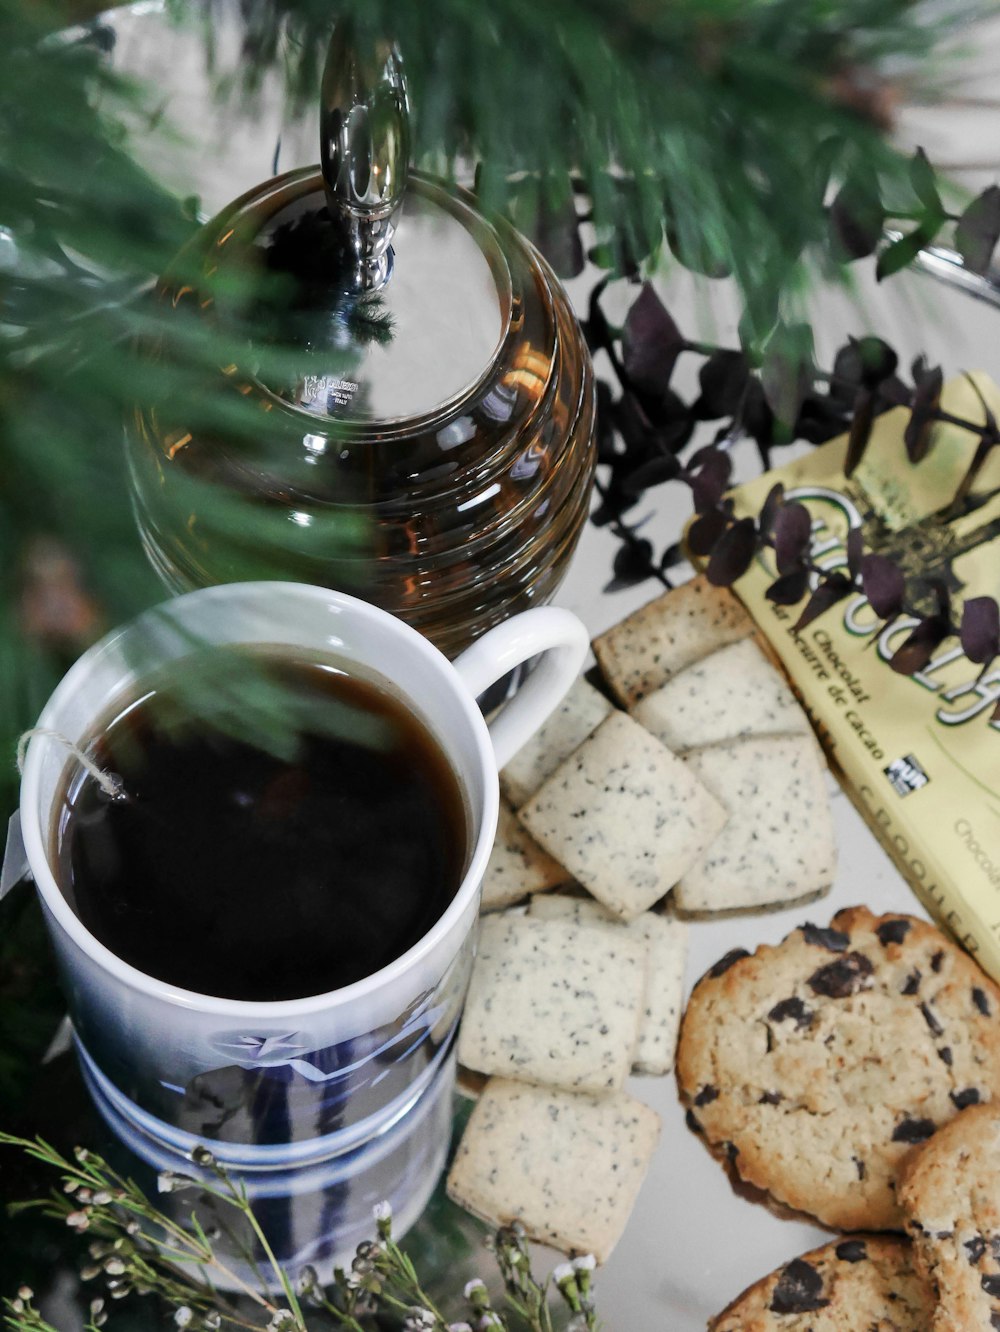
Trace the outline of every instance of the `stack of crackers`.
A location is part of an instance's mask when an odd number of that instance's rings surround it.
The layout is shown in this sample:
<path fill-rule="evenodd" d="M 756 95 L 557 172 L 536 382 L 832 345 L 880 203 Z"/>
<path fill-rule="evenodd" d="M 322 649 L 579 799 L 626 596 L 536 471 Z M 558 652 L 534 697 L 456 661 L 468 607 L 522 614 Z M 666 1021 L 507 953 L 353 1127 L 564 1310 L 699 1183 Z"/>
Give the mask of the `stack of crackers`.
<path fill-rule="evenodd" d="M 805 717 L 788 687 L 752 636 L 752 623 L 733 595 L 698 578 L 652 602 L 595 641 L 601 689 L 581 678 L 556 714 L 501 773 L 502 807 L 495 849 L 483 887 L 484 920 L 457 1051 L 463 1067 L 487 1077 L 448 1178 L 454 1199 L 494 1223 L 519 1219 L 531 1236 L 568 1252 L 590 1252 L 603 1262 L 624 1228 L 659 1136 L 659 1116 L 623 1088 L 628 1074 L 665 1075 L 672 1067 L 681 1012 L 688 918 L 766 908 L 815 897 L 832 884 L 836 857 L 823 760 Z"/>

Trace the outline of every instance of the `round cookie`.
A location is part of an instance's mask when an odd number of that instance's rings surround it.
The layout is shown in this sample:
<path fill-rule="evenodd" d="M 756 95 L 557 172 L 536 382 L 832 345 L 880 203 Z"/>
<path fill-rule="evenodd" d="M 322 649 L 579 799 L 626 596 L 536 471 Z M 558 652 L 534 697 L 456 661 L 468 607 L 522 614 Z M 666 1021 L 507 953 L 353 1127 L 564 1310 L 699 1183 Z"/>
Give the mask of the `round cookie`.
<path fill-rule="evenodd" d="M 1000 1328 L 1000 1103 L 973 1107 L 958 1116 L 910 1155 L 900 1177 L 899 1196 L 913 1240 L 915 1262 L 938 1298 L 938 1309 L 930 1325 L 932 1332 L 959 1332 Z"/>
<path fill-rule="evenodd" d="M 880 1236 L 849 1236 L 805 1254 L 753 1285 L 709 1324 L 709 1332 L 848 1332 L 891 1329 L 895 1332 L 926 1332 L 935 1305 L 925 1282 L 916 1272 L 909 1244 L 905 1240 Z"/>
<path fill-rule="evenodd" d="M 828 928 L 802 925 L 777 946 L 762 946 L 752 956 L 739 949 L 719 961 L 695 987 L 683 1019 L 676 1065 L 679 1085 L 690 1123 L 745 1181 L 834 1228 L 850 1230 L 902 1229 L 903 1217 L 895 1196 L 898 1170 L 908 1152 L 970 1104 L 1000 1096 L 1000 991 L 956 945 L 927 923 L 908 916 L 875 916 L 863 907 L 838 912 Z"/>

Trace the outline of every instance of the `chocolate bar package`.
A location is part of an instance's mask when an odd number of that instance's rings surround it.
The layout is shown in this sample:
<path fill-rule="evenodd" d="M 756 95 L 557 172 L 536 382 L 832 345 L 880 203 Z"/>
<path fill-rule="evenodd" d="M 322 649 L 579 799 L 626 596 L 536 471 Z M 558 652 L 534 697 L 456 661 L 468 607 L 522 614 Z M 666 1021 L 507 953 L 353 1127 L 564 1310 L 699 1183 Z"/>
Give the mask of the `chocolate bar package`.
<path fill-rule="evenodd" d="M 773 552 L 766 551 L 735 587 L 790 677 L 844 786 L 924 905 L 1000 980 L 1000 715 L 1000 658 L 984 669 L 966 659 L 955 636 L 942 642 L 927 665 L 911 677 L 894 672 L 889 661 L 919 621 L 904 614 L 884 627 L 863 594 L 848 596 L 797 632 L 802 606 L 778 607 L 764 595 L 776 576 Z M 861 527 L 866 551 L 891 555 L 907 576 L 908 602 L 917 610 L 937 606 L 938 585 L 948 588 L 956 623 L 964 599 L 987 594 L 1000 600 L 1000 449 L 993 450 L 965 502 L 953 504 L 980 437 L 951 422 L 936 423 L 928 456 L 917 465 L 908 461 L 903 436 L 910 412 L 897 408 L 878 418 L 864 458 L 851 479 L 843 477 L 846 437 L 836 439 L 736 490 L 737 513 L 758 513 L 771 486 L 782 481 L 787 498 L 803 502 L 812 517 L 812 558 L 823 569 L 846 567 L 846 539 L 851 528 Z M 1000 418 L 1000 388 L 978 373 L 946 384 L 941 408 L 961 420 L 985 421 L 983 401 Z"/>

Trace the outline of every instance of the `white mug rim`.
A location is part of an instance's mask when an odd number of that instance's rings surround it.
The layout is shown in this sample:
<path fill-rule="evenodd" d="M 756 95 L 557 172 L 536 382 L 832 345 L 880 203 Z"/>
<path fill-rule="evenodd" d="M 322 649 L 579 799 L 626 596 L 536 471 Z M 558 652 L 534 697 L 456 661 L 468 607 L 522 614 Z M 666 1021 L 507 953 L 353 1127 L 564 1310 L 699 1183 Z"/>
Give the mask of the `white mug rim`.
<path fill-rule="evenodd" d="M 213 1015 L 282 1019 L 329 1012 L 363 1001 L 415 967 L 445 939 L 469 908 L 470 900 L 479 892 L 493 844 L 499 808 L 499 785 L 491 740 L 486 722 L 451 661 L 416 630 L 390 613 L 348 594 L 310 584 L 260 580 L 199 588 L 162 604 L 171 607 L 190 600 L 274 594 L 338 605 L 350 614 L 378 621 L 401 638 L 408 648 L 447 680 L 475 740 L 478 762 L 485 779 L 482 817 L 466 873 L 445 912 L 416 944 L 383 968 L 344 987 L 292 1000 L 262 1001 L 226 999 L 175 986 L 151 976 L 121 959 L 84 926 L 59 888 L 51 868 L 37 812 L 42 763 L 40 736 L 33 739 L 28 747 L 21 782 L 21 831 L 31 876 L 47 908 L 61 929 L 83 952 L 117 980 L 157 1001 Z M 97 658 L 107 653 L 150 612 L 144 612 L 120 627 L 112 630 L 80 656 L 50 695 L 37 724 L 41 729 L 67 696 L 79 688 Z"/>

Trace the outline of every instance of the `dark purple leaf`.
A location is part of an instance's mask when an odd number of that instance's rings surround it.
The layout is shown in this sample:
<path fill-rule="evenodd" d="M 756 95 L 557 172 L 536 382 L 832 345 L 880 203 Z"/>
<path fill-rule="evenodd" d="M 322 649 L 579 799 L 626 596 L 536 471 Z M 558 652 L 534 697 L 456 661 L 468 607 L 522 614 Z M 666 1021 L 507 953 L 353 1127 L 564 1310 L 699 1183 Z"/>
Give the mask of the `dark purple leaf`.
<path fill-rule="evenodd" d="M 829 218 L 834 252 L 842 259 L 851 260 L 865 257 L 873 253 L 882 235 L 885 217 L 880 198 L 878 182 L 873 173 L 863 174 L 859 172 L 845 182 L 830 207 Z"/>
<path fill-rule="evenodd" d="M 773 526 L 773 539 L 778 571 L 782 574 L 795 571 L 809 548 L 812 528 L 812 521 L 808 510 L 800 503 L 793 501 L 782 506 L 776 515 Z"/>
<path fill-rule="evenodd" d="M 978 596 L 965 601 L 962 614 L 960 630 L 960 641 L 966 657 L 977 665 L 987 663 L 1000 653 L 1000 609 L 996 600 L 989 596 Z"/>
<path fill-rule="evenodd" d="M 842 573 L 836 572 L 827 576 L 818 586 L 807 603 L 794 627 L 794 632 L 798 633 L 821 614 L 853 592 L 852 582 Z"/>
<path fill-rule="evenodd" d="M 809 579 L 809 568 L 802 567 L 780 577 L 767 589 L 766 598 L 777 605 L 796 605 L 802 598 L 808 589 Z"/>
<path fill-rule="evenodd" d="M 615 556 L 613 566 L 614 577 L 603 589 L 606 593 L 625 589 L 648 579 L 654 572 L 652 561 L 653 553 L 652 543 L 645 539 L 628 541 L 620 546 Z"/>
<path fill-rule="evenodd" d="M 739 423 L 747 434 L 754 439 L 766 462 L 768 450 L 774 441 L 774 415 L 769 406 L 758 378 L 754 376 L 749 380 L 743 404 Z"/>
<path fill-rule="evenodd" d="M 638 497 L 626 494 L 613 474 L 611 481 L 602 491 L 600 504 L 590 517 L 590 521 L 597 527 L 606 526 L 621 518 L 624 513 L 638 502 Z"/>
<path fill-rule="evenodd" d="M 784 501 L 784 485 L 779 482 L 773 485 L 767 495 L 761 509 L 758 522 L 759 530 L 762 537 L 768 537 L 772 534 L 774 522 L 778 512 Z"/>
<path fill-rule="evenodd" d="M 700 396 L 692 408 L 697 419 L 715 419 L 723 417 L 734 417 L 738 414 L 748 382 L 750 371 L 749 363 L 744 353 L 740 351 L 718 349 L 711 354 L 701 367 L 699 374 Z"/>
<path fill-rule="evenodd" d="M 693 555 L 702 558 L 709 556 L 729 523 L 729 516 L 722 510 L 713 509 L 695 518 L 688 529 L 686 539 L 686 544 Z"/>
<path fill-rule="evenodd" d="M 988 270 L 1000 233 L 1000 186 L 991 185 L 966 208 L 955 228 L 955 245 L 968 269 L 976 273 L 983 274 Z"/>
<path fill-rule="evenodd" d="M 655 436 L 652 426 L 640 401 L 633 393 L 626 391 L 613 405 L 615 424 L 625 446 L 625 452 L 633 458 L 643 459 L 656 450 Z"/>
<path fill-rule="evenodd" d="M 878 386 L 878 397 L 882 406 L 910 406 L 913 399 L 913 391 L 897 375 L 893 374 L 884 379 Z"/>
<path fill-rule="evenodd" d="M 902 608 L 905 591 L 905 580 L 902 571 L 887 557 L 870 553 L 862 558 L 861 566 L 862 591 L 880 619 L 889 620 L 899 614 Z"/>
<path fill-rule="evenodd" d="M 921 357 L 913 368 L 916 387 L 909 421 L 904 432 L 904 440 L 908 456 L 913 464 L 922 461 L 929 451 L 932 427 L 939 407 L 943 383 L 943 373 L 940 367 L 927 368 Z"/>
<path fill-rule="evenodd" d="M 576 209 L 571 198 L 558 205 L 553 205 L 540 198 L 535 187 L 538 182 L 531 182 L 531 187 L 514 194 L 509 209 L 513 224 L 533 242 L 560 278 L 567 279 L 578 276 L 584 269 L 584 254 Z"/>
<path fill-rule="evenodd" d="M 712 446 L 698 451 L 691 460 L 688 469 L 688 477 L 691 488 L 696 512 L 703 513 L 717 505 L 728 485 L 732 469 L 732 462 L 729 454 Z"/>
<path fill-rule="evenodd" d="M 598 379 L 596 390 L 596 433 L 598 462 L 610 463 L 615 459 L 617 452 L 614 425 L 614 406 L 610 386 L 603 380 Z"/>
<path fill-rule="evenodd" d="M 853 406 L 853 414 L 850 427 L 844 465 L 845 476 L 852 476 L 862 458 L 870 438 L 875 416 L 875 393 L 870 389 L 863 386 L 857 390 Z"/>
<path fill-rule="evenodd" d="M 909 164 L 910 180 L 917 198 L 928 213 L 944 215 L 944 211 L 938 191 L 935 174 L 923 149 L 919 146 Z"/>
<path fill-rule="evenodd" d="M 659 562 L 659 569 L 666 570 L 675 567 L 685 562 L 686 556 L 682 542 L 674 542 L 666 548 Z"/>
<path fill-rule="evenodd" d="M 950 621 L 939 613 L 922 619 L 894 654 L 889 663 L 892 669 L 899 674 L 911 675 L 925 667 L 939 646 L 949 635 L 951 631 Z"/>
<path fill-rule="evenodd" d="M 862 528 L 858 526 L 849 529 L 846 542 L 846 551 L 849 570 L 852 580 L 857 580 L 860 574 L 862 559 L 864 552 L 864 542 Z"/>
<path fill-rule="evenodd" d="M 591 293 L 588 304 L 588 316 L 583 326 L 586 340 L 589 348 L 592 352 L 613 347 L 614 338 L 613 334 L 600 304 L 600 298 L 610 279 L 605 278 L 597 283 Z"/>
<path fill-rule="evenodd" d="M 843 432 L 847 424 L 844 411 L 839 403 L 827 395 L 809 393 L 802 402 L 798 418 L 793 429 L 794 436 L 815 444 L 822 443 Z"/>
<path fill-rule="evenodd" d="M 673 454 L 661 454 L 642 463 L 633 470 L 624 474 L 622 478 L 622 488 L 627 495 L 640 495 L 652 487 L 674 479 L 680 474 L 681 465 Z"/>
<path fill-rule="evenodd" d="M 743 575 L 749 567 L 756 551 L 757 535 L 754 520 L 748 517 L 737 520 L 726 530 L 716 544 L 706 569 L 706 576 L 709 582 L 716 586 L 729 586 Z"/>
<path fill-rule="evenodd" d="M 672 452 L 677 452 L 687 443 L 694 429 L 695 419 L 691 409 L 678 394 L 669 388 L 652 393 L 633 387 L 635 396 L 654 431 L 659 445 Z"/>
<path fill-rule="evenodd" d="M 627 315 L 622 333 L 622 350 L 624 367 L 628 377 L 647 392 L 663 392 L 668 385 L 676 359 L 685 347 L 685 340 L 665 307 L 650 284 L 646 281 Z"/>

